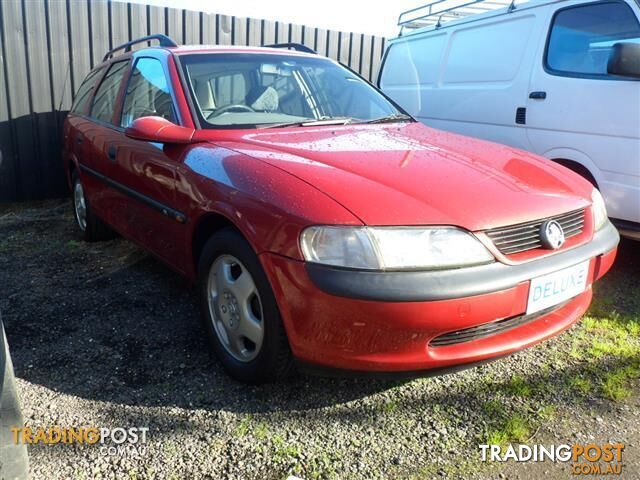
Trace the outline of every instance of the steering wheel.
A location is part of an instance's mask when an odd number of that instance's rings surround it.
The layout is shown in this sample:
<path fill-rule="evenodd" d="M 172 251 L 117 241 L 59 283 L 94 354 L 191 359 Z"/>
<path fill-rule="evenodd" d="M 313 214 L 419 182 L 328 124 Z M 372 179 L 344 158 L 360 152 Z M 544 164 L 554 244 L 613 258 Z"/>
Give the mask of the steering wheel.
<path fill-rule="evenodd" d="M 255 110 L 249 106 L 241 104 L 231 104 L 217 109 L 207 116 L 207 119 L 211 119 L 216 117 L 226 112 L 232 111 L 236 111 L 255 112 Z"/>

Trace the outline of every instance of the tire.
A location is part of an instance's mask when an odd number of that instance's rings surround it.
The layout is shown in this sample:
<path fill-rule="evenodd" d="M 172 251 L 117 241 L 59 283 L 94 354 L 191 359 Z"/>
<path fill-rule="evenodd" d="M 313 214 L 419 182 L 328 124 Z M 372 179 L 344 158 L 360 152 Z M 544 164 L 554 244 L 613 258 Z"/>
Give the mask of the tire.
<path fill-rule="evenodd" d="M 94 242 L 112 239 L 116 234 L 99 218 L 93 213 L 88 199 L 84 193 L 84 188 L 76 171 L 72 172 L 72 206 L 75 220 L 83 239 L 88 242 Z"/>
<path fill-rule="evenodd" d="M 205 245 L 198 264 L 198 285 L 204 325 L 214 352 L 229 375 L 242 382 L 254 384 L 268 383 L 283 379 L 294 373 L 293 359 L 276 300 L 266 275 L 257 256 L 249 244 L 234 228 L 224 228 L 213 235 Z"/>

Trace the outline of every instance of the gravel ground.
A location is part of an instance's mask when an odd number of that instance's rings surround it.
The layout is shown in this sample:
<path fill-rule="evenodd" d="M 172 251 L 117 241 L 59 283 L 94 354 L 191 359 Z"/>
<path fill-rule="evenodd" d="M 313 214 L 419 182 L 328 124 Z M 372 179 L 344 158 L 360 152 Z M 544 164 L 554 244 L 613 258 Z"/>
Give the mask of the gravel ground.
<path fill-rule="evenodd" d="M 228 378 L 210 353 L 199 322 L 194 293 L 183 279 L 122 238 L 94 245 L 79 242 L 67 202 L 57 201 L 34 204 L 0 206 L 0 305 L 14 362 L 26 422 L 31 428 L 56 426 L 149 427 L 146 450 L 139 455 L 102 455 L 96 446 L 41 445 L 30 447 L 32 478 L 142 478 L 283 479 L 292 474 L 305 478 L 369 479 L 374 478 L 565 478 L 569 476 L 569 464 L 481 463 L 478 444 L 488 441 L 538 443 L 625 443 L 622 478 L 636 478 L 640 468 L 640 386 L 638 380 L 640 349 L 640 243 L 624 242 L 615 268 L 597 287 L 594 305 L 588 319 L 556 339 L 494 363 L 453 375 L 399 382 L 297 378 L 283 384 L 249 388 Z"/>

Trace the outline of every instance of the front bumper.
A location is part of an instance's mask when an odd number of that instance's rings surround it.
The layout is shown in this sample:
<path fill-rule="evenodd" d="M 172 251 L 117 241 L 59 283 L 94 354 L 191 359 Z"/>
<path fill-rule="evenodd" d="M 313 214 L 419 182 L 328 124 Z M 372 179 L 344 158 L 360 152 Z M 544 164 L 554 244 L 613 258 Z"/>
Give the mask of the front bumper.
<path fill-rule="evenodd" d="M 615 228 L 609 224 L 598 232 L 588 244 L 538 260 L 511 266 L 498 263 L 455 270 L 424 272 L 364 272 L 312 265 L 273 254 L 262 254 L 261 259 L 275 292 L 293 353 L 298 360 L 311 365 L 365 372 L 412 372 L 470 364 L 509 354 L 555 335 L 572 325 L 588 308 L 592 295 L 591 284 L 609 270 L 614 260 L 619 237 Z M 587 290 L 555 309 L 512 328 L 465 342 L 434 347 L 429 341 L 445 333 L 457 331 L 499 320 L 523 316 L 526 309 L 530 279 L 577 264 L 590 258 Z"/>

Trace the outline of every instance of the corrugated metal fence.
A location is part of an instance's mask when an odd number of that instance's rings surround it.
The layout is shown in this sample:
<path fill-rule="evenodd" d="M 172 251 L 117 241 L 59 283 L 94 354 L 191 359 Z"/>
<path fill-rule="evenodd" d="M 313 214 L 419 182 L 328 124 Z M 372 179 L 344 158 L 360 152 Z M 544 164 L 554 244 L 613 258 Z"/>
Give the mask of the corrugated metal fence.
<path fill-rule="evenodd" d="M 107 50 L 132 39 L 154 33 L 163 33 L 184 44 L 259 45 L 280 42 L 299 42 L 348 65 L 368 79 L 374 79 L 385 47 L 384 38 L 361 34 L 326 30 L 285 23 L 128 3 L 90 0 L 0 0 L 0 202 L 51 197 L 66 192 L 60 159 L 62 121 L 71 104 L 73 96 L 88 71 L 101 60 Z"/>

